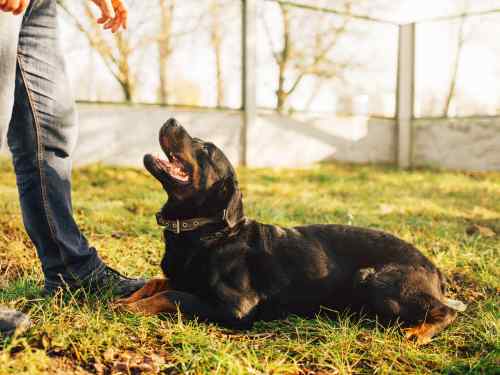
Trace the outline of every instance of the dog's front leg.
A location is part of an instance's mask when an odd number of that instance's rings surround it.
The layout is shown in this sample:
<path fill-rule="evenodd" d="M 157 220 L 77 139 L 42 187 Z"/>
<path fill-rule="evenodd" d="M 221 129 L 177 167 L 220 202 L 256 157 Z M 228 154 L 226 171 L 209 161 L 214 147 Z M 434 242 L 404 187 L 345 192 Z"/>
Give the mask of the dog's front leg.
<path fill-rule="evenodd" d="M 166 291 L 161 291 L 146 298 L 142 298 L 131 302 L 125 303 L 121 303 L 119 307 L 123 310 L 135 313 L 138 313 L 146 315 L 154 315 L 162 313 L 173 313 L 177 312 L 177 307 L 173 301 L 169 297 Z"/>
<path fill-rule="evenodd" d="M 251 327 L 252 323 L 249 319 L 239 317 L 233 313 L 233 309 L 228 308 L 224 306 L 216 307 L 210 305 L 203 301 L 199 298 L 191 294 L 183 292 L 168 290 L 130 304 L 121 306 L 123 309 L 130 312 L 139 313 L 147 315 L 154 315 L 162 313 L 175 313 L 179 311 L 185 316 L 198 318 L 203 321 L 215 322 L 231 328 L 240 329 L 247 329 Z"/>
<path fill-rule="evenodd" d="M 138 301 L 152 296 L 156 294 L 170 289 L 168 279 L 161 279 L 157 278 L 149 281 L 140 289 L 135 292 L 127 298 L 119 299 L 113 302 L 113 305 L 118 306 L 131 304 Z"/>

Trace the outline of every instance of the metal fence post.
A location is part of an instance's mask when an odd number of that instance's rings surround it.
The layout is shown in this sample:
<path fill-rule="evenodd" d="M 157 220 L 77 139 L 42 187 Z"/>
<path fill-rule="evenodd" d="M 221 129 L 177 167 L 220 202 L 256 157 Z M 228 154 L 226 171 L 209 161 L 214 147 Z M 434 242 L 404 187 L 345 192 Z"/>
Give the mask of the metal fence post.
<path fill-rule="evenodd" d="M 397 90 L 397 159 L 399 168 L 409 168 L 412 164 L 412 124 L 414 116 L 415 78 L 415 23 L 399 25 L 398 71 Z"/>
<path fill-rule="evenodd" d="M 256 87 L 256 70 L 257 58 L 256 54 L 257 34 L 257 0 L 242 0 L 242 99 L 243 121 L 240 134 L 240 142 L 239 163 L 243 166 L 247 166 L 247 151 L 248 141 L 247 137 L 248 131 L 255 123 L 257 118 Z"/>

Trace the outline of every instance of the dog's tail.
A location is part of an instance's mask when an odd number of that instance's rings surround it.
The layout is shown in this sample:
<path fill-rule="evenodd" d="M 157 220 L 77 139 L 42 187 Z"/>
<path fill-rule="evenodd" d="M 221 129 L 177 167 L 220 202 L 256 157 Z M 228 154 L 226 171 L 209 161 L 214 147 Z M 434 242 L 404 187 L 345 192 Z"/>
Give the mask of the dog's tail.
<path fill-rule="evenodd" d="M 458 311 L 464 311 L 465 306 L 462 302 L 444 298 L 439 298 L 431 297 L 429 301 L 429 308 L 426 313 L 424 321 L 408 328 L 404 329 L 406 338 L 411 339 L 415 339 L 417 343 L 421 345 L 429 343 L 433 337 L 450 325 L 456 318 L 458 314 Z"/>
<path fill-rule="evenodd" d="M 467 309 L 467 305 L 461 301 L 447 298 L 443 298 L 443 299 L 441 302 L 446 306 L 454 310 L 459 312 L 463 312 Z"/>
<path fill-rule="evenodd" d="M 443 273 L 439 270 L 437 270 L 439 279 L 441 286 L 442 299 L 441 297 L 440 299 L 442 304 L 450 308 L 455 311 L 459 312 L 463 312 L 467 309 L 467 305 L 461 301 L 447 298 L 444 296 L 447 291 L 448 282 L 446 278 Z"/>

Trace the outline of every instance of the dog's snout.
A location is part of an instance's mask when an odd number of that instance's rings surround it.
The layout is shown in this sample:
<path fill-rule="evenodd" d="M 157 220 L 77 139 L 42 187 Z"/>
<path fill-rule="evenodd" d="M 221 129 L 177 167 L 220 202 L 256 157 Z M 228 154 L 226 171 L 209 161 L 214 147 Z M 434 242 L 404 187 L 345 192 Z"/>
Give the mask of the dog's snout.
<path fill-rule="evenodd" d="M 176 119 L 174 118 L 169 119 L 165 124 L 165 127 L 178 127 L 180 125 Z"/>
<path fill-rule="evenodd" d="M 181 127 L 180 126 L 179 122 L 176 119 L 172 118 L 170 119 L 164 123 L 160 130 L 160 137 L 166 137 L 168 136 L 170 131 L 175 130 Z"/>

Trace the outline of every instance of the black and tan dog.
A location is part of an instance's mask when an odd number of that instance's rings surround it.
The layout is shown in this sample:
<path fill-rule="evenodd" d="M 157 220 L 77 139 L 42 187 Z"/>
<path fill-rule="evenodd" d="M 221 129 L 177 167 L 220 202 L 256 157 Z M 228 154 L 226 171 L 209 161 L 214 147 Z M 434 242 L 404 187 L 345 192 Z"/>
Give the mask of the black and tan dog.
<path fill-rule="evenodd" d="M 118 305 L 129 311 L 150 314 L 177 312 L 234 328 L 249 328 L 255 320 L 281 318 L 290 313 L 308 315 L 317 311 L 320 307 L 362 309 L 384 321 L 400 320 L 407 326 L 406 335 L 417 339 L 418 343 L 426 343 L 455 319 L 457 311 L 466 308 L 461 302 L 448 299 L 444 296 L 444 280 L 439 270 L 413 246 L 389 234 L 374 230 L 341 225 L 315 225 L 287 228 L 259 223 L 245 217 L 242 199 L 234 169 L 223 153 L 214 145 L 192 137 L 172 118 L 160 129 L 159 140 L 167 159 L 146 155 L 144 159 L 145 168 L 161 183 L 168 194 L 168 201 L 157 215 L 158 223 L 166 228 L 164 233 L 167 250 L 161 264 L 166 279 L 154 279 L 129 298 L 117 301 Z"/>

